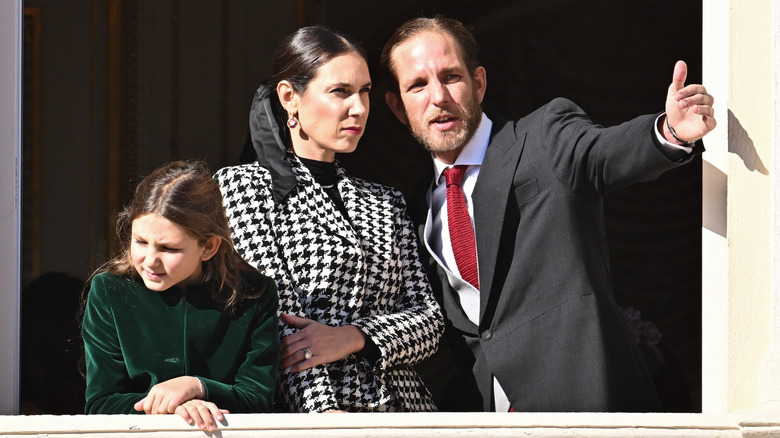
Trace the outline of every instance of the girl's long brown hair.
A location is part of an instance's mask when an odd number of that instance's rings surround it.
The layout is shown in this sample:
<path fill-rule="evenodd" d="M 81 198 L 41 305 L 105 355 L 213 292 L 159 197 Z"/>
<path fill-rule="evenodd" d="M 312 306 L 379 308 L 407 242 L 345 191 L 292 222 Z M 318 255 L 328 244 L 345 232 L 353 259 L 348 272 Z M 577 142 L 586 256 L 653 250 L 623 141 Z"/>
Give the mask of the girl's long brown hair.
<path fill-rule="evenodd" d="M 209 238 L 218 237 L 222 240 L 218 250 L 212 258 L 204 262 L 204 271 L 210 275 L 218 287 L 213 288 L 212 296 L 215 301 L 223 303 L 226 309 L 245 298 L 254 298 L 261 295 L 263 291 L 248 291 L 240 276 L 242 272 L 256 270 L 244 261 L 234 248 L 220 190 L 207 165 L 201 161 L 175 161 L 162 166 L 143 179 L 136 189 L 133 199 L 118 215 L 116 229 L 120 245 L 119 253 L 106 263 L 92 275 L 107 271 L 119 276 L 139 278 L 130 258 L 130 248 L 132 221 L 146 214 L 156 214 L 176 224 L 203 246 Z"/>

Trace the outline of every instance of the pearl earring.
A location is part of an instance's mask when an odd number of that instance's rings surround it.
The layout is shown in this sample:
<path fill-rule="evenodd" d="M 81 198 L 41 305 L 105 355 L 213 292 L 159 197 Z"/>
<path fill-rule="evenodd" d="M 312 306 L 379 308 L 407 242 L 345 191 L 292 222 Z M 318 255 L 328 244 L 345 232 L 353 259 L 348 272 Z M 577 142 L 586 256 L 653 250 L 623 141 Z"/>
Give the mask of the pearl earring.
<path fill-rule="evenodd" d="M 291 129 L 295 128 L 298 124 L 299 123 L 297 119 L 294 115 L 291 115 L 287 122 L 287 126 Z"/>

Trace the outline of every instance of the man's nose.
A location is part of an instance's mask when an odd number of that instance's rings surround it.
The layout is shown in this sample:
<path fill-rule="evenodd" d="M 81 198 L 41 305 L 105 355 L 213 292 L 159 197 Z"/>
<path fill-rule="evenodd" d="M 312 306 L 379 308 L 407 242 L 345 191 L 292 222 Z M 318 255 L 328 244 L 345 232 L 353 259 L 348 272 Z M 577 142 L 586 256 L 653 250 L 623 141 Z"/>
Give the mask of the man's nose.
<path fill-rule="evenodd" d="M 434 105 L 440 106 L 449 102 L 450 98 L 449 90 L 447 88 L 444 84 L 438 81 L 435 81 L 429 85 L 430 89 L 431 100 Z"/>

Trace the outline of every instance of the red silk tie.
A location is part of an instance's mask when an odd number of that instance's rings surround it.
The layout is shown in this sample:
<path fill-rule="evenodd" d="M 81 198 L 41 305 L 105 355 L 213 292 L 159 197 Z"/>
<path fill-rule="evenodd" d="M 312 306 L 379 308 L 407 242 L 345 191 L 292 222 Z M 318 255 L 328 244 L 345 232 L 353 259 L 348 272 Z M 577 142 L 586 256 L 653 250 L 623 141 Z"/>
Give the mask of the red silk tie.
<path fill-rule="evenodd" d="M 450 167 L 444 171 L 447 190 L 446 198 L 448 214 L 448 226 L 454 255 L 458 269 L 462 278 L 479 290 L 478 270 L 475 238 L 464 194 L 460 184 L 468 166 L 463 165 Z"/>

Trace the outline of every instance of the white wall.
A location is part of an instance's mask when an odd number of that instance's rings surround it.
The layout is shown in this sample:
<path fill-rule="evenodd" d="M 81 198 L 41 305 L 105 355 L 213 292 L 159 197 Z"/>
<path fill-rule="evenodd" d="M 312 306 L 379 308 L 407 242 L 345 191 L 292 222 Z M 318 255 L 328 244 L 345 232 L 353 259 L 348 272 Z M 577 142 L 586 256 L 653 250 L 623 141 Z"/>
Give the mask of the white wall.
<path fill-rule="evenodd" d="M 20 205 L 21 131 L 21 26 L 22 0 L 0 1 L 0 347 L 0 414 L 14 414 L 18 412 L 18 403 L 19 381 L 18 377 L 19 347 L 20 259 Z"/>
<path fill-rule="evenodd" d="M 715 117 L 718 122 L 717 128 L 706 137 L 707 150 L 703 157 L 702 186 L 702 275 L 703 361 L 708 365 L 702 367 L 702 409 L 704 413 L 727 412 L 728 350 L 725 343 L 728 338 L 728 305 L 729 299 L 728 266 L 729 258 L 727 237 L 728 147 L 728 132 L 729 59 L 723 53 L 729 45 L 729 33 L 723 30 L 729 28 L 729 0 L 708 0 L 702 4 L 703 21 L 702 36 L 702 52 L 703 83 L 715 98 Z"/>

